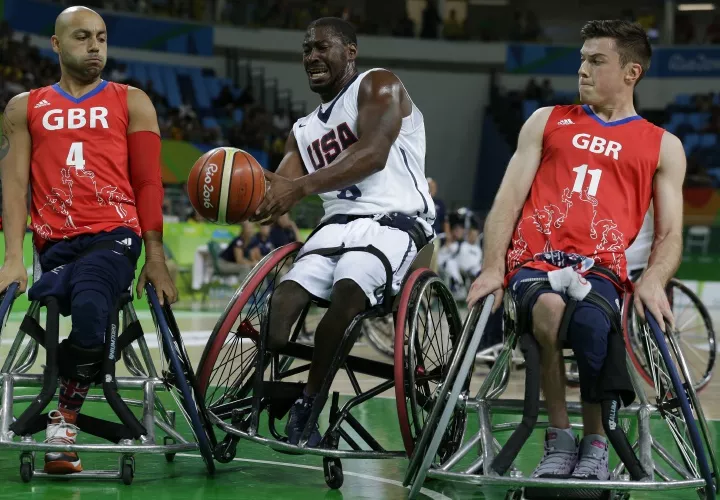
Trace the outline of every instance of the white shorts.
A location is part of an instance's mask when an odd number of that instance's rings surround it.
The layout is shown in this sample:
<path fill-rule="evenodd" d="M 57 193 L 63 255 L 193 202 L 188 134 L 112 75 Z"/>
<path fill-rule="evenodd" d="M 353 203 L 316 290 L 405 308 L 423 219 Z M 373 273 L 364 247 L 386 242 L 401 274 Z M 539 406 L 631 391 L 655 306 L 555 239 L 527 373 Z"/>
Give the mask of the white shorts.
<path fill-rule="evenodd" d="M 280 281 L 291 280 L 296 282 L 317 298 L 329 301 L 334 284 L 343 279 L 350 279 L 359 285 L 365 293 L 372 307 L 382 302 L 386 281 L 386 270 L 379 258 L 367 251 L 353 251 L 334 256 L 309 255 L 301 258 L 305 253 L 319 249 L 339 247 L 363 247 L 372 245 L 386 256 L 392 268 L 392 289 L 394 295 L 398 293 L 403 280 L 417 252 L 414 242 L 407 233 L 401 230 L 381 225 L 372 219 L 364 218 L 355 220 L 347 224 L 330 224 L 317 231 L 302 247 L 291 269 Z"/>

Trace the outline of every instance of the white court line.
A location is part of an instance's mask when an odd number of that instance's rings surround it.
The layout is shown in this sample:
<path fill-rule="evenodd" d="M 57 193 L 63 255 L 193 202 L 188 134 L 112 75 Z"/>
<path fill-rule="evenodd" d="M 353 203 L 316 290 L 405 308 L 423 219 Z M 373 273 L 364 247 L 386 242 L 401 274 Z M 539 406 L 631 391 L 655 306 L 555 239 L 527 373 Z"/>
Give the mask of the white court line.
<path fill-rule="evenodd" d="M 234 458 L 233 461 L 253 463 L 268 465 L 274 465 L 284 467 L 290 467 L 324 472 L 322 467 L 313 466 L 301 464 L 295 464 L 283 462 L 261 460 L 237 458 Z M 343 470 L 343 476 L 351 476 L 397 486 L 409 490 L 409 487 L 404 487 L 400 481 L 389 479 Z M 420 493 L 434 500 L 452 500 L 441 493 L 423 488 L 421 488 Z M 182 453 L 177 453 L 177 456 L 197 458 L 202 458 L 201 456 L 192 454 Z"/>

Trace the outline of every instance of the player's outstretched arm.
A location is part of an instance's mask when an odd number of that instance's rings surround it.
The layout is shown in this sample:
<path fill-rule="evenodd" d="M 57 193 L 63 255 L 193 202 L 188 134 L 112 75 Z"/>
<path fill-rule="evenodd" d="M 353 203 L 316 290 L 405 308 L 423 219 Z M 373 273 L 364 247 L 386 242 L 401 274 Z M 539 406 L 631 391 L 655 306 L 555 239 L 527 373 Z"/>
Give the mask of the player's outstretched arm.
<path fill-rule="evenodd" d="M 2 120 L 2 135 L 0 139 L 0 173 L 2 180 L 2 211 L 5 246 L 5 259 L 0 275 L 0 292 L 12 283 L 17 280 L 20 284 L 20 291 L 24 291 L 27 284 L 27 275 L 23 262 L 23 245 L 27 224 L 27 200 L 30 170 L 31 139 L 27 124 L 27 107 L 28 93 L 22 93 L 11 99 L 7 105 Z"/>
<path fill-rule="evenodd" d="M 510 161 L 484 226 L 482 274 L 473 283 L 467 300 L 469 306 L 489 294 L 497 291 L 495 308 L 500 307 L 501 289 L 505 273 L 505 256 L 511 240 L 513 230 L 529 192 L 541 160 L 544 129 L 552 108 L 546 107 L 536 110 L 523 126 L 519 134 L 517 148 Z"/>
<path fill-rule="evenodd" d="M 177 290 L 168 273 L 163 245 L 163 223 L 162 206 L 164 193 L 160 165 L 161 144 L 159 127 L 155 109 L 148 96 L 140 89 L 128 87 L 128 104 L 129 122 L 127 131 L 130 178 L 145 248 L 145 264 L 137 285 L 137 295 L 141 297 L 145 282 L 150 281 L 156 290 L 160 302 L 164 305 L 165 297 L 171 304 L 177 300 Z"/>
<path fill-rule="evenodd" d="M 637 284 L 634 297 L 635 307 L 641 318 L 644 318 L 644 305 L 648 308 L 660 325 L 664 329 L 664 318 L 673 323 L 672 312 L 665 291 L 666 284 L 674 275 L 680 263 L 682 251 L 683 197 L 682 187 L 686 169 L 686 158 L 682 142 L 671 133 L 665 132 L 662 140 L 658 165 L 654 178 L 653 195 L 655 233 L 648 266 Z"/>

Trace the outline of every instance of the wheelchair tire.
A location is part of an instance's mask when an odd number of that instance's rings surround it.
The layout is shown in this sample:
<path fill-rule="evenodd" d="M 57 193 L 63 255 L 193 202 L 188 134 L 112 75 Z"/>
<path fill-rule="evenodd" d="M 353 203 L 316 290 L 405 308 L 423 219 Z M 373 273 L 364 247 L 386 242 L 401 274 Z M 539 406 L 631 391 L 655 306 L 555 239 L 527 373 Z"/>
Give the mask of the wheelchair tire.
<path fill-rule="evenodd" d="M 693 383 L 695 390 L 700 393 L 709 383 L 712 377 L 716 356 L 716 344 L 714 328 L 710 314 L 705 306 L 696 294 L 680 281 L 673 278 L 668 284 L 667 288 L 673 302 L 683 295 L 689 303 L 698 313 L 705 328 L 708 346 L 708 356 L 707 361 L 698 372 L 700 375 Z M 627 349 L 631 360 L 637 371 L 650 386 L 654 383 L 644 356 L 643 347 L 638 339 L 636 313 L 633 308 L 632 297 L 626 297 L 622 323 Z M 674 332 L 675 339 L 682 340 L 682 332 Z"/>
<path fill-rule="evenodd" d="M 379 317 L 364 319 L 362 326 L 362 330 L 365 337 L 372 347 L 385 356 L 394 357 L 394 335 L 395 331 L 394 324 L 394 318 L 389 315 Z"/>
<path fill-rule="evenodd" d="M 422 434 L 428 417 L 439 400 L 444 403 L 448 387 L 445 382 L 462 330 L 462 326 L 456 304 L 446 286 L 436 274 L 428 269 L 417 269 L 407 278 L 402 288 L 395 327 L 395 390 L 398 415 L 404 446 L 409 458 L 414 453 L 416 442 Z M 448 431 L 437 453 L 443 459 L 453 454 L 462 443 L 465 428 L 466 410 L 463 405 L 457 409 L 448 427 Z M 441 306 L 447 317 L 447 341 L 441 338 L 439 347 L 430 349 L 432 340 L 427 341 L 427 335 L 418 334 L 418 327 L 421 322 L 421 314 L 425 315 L 425 326 L 441 324 L 441 319 L 430 321 L 426 317 L 432 314 L 436 305 L 439 313 Z M 426 364 L 433 353 L 439 358 L 432 369 Z M 466 383 L 468 389 L 471 376 L 469 372 Z"/>
<path fill-rule="evenodd" d="M 661 362 L 665 366 L 650 370 L 656 373 L 658 378 L 664 374 L 668 379 L 663 380 L 657 380 L 653 377 L 653 385 L 656 389 L 659 409 L 661 417 L 675 430 L 672 434 L 674 439 L 678 439 L 680 416 L 685 425 L 690 443 L 675 443 L 681 450 L 680 456 L 689 470 L 696 469 L 698 474 L 705 482 L 705 499 L 710 500 L 715 499 L 715 486 L 703 443 L 696 421 L 696 413 L 698 419 L 703 419 L 701 411 L 693 414 L 693 407 L 697 402 L 696 398 L 692 404 L 665 340 L 665 335 L 652 315 L 646 309 L 647 327 L 651 333 L 646 330 L 638 333 L 648 336 L 642 339 L 649 367 L 654 362 Z M 687 444 L 691 444 L 696 457 L 696 463 L 689 463 Z M 671 393 L 673 397 L 666 402 L 662 401 Z M 656 347 L 660 357 L 652 348 L 651 342 Z M 681 415 L 677 414 L 678 402 Z M 687 374 L 683 373 L 683 379 Z M 713 448 L 709 448 L 708 454 Z M 692 392 L 692 387 L 688 386 Z"/>
<path fill-rule="evenodd" d="M 295 242 L 274 250 L 262 259 L 251 271 L 237 290 L 216 325 L 204 349 L 198 368 L 198 382 L 199 394 L 209 409 L 227 399 L 241 399 L 247 397 L 252 389 L 254 372 L 262 318 L 263 305 L 275 283 L 271 280 L 270 286 L 257 297 L 255 295 L 275 268 L 281 269 L 286 263 L 291 261 L 303 244 Z M 235 369 L 233 361 L 228 359 L 232 352 L 227 352 L 221 356 L 223 349 L 227 346 L 229 351 L 238 347 L 244 340 L 249 340 L 250 345 L 238 354 L 241 358 L 239 367 Z M 217 397 L 213 387 L 221 387 L 226 384 L 228 391 Z M 248 304 L 251 312 L 233 329 Z M 221 367 L 216 368 L 219 357 Z M 219 377 L 228 377 L 220 381 Z"/>
<path fill-rule="evenodd" d="M 172 384 L 179 392 L 179 403 L 189 420 L 191 429 L 197 439 L 199 450 L 206 465 L 207 471 L 211 476 L 215 471 L 215 465 L 213 455 L 213 448 L 215 444 L 214 432 L 212 427 L 206 419 L 204 401 L 200 396 L 192 367 L 183 344 L 173 316 L 168 305 L 163 309 L 159 302 L 156 292 L 151 285 L 146 285 L 146 291 L 148 300 L 161 337 L 162 350 L 169 364 L 172 376 Z"/>

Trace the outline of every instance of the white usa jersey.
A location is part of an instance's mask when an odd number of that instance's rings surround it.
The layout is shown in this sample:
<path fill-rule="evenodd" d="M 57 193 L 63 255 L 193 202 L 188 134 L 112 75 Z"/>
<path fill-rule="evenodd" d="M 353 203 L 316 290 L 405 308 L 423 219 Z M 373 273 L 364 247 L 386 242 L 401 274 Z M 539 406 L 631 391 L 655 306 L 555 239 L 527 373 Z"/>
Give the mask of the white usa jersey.
<path fill-rule="evenodd" d="M 432 234 L 431 226 L 435 219 L 435 206 L 430 196 L 425 174 L 424 162 L 426 150 L 425 128 L 422 114 L 413 102 L 411 114 L 403 118 L 399 135 L 392 145 L 384 168 L 359 182 L 342 190 L 320 194 L 325 212 L 323 221 L 334 215 L 373 215 L 397 212 L 419 217 L 425 224 L 428 234 Z M 376 68 L 358 75 L 331 101 L 318 106 L 312 113 L 296 121 L 293 127 L 293 132 L 306 169 L 309 174 L 332 163 L 339 155 L 358 140 L 357 122 L 358 118 L 358 90 L 364 77 Z"/>

